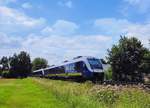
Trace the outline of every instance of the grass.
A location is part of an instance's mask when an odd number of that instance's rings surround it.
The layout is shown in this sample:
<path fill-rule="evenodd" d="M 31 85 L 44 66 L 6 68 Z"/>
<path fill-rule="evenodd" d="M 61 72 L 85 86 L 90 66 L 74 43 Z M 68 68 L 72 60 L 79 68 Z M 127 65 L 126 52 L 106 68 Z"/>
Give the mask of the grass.
<path fill-rule="evenodd" d="M 38 78 L 28 78 L 26 79 L 1 79 L 0 82 L 0 108 L 150 108 L 150 96 L 149 92 L 146 92 L 140 89 L 131 87 L 132 88 L 125 88 L 121 90 L 118 90 L 110 88 L 92 84 L 91 82 L 79 83 L 55 80 L 42 79 Z"/>

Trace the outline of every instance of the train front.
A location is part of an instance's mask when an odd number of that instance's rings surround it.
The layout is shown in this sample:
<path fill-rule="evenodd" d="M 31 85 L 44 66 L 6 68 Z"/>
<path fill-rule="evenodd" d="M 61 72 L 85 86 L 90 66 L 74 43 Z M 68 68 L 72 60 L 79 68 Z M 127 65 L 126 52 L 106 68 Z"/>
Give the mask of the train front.
<path fill-rule="evenodd" d="M 94 58 L 87 58 L 87 60 L 90 66 L 90 70 L 92 73 L 92 78 L 96 80 L 100 80 L 103 81 L 104 79 L 104 72 L 102 62 L 100 59 Z"/>

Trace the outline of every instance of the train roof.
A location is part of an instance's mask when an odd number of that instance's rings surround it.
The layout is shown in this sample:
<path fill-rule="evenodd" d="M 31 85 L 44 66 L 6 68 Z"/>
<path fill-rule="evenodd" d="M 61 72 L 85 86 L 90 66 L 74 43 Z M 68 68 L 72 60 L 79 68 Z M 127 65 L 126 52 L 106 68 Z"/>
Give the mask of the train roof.
<path fill-rule="evenodd" d="M 66 60 L 61 63 L 56 65 L 52 65 L 52 66 L 46 68 L 33 71 L 34 72 L 39 72 L 39 71 L 51 69 L 57 67 L 62 66 L 73 63 L 77 62 L 82 61 L 88 58 L 95 58 L 96 60 L 96 57 L 88 56 L 76 56 L 78 57 L 74 57 L 74 58 L 70 60 Z"/>

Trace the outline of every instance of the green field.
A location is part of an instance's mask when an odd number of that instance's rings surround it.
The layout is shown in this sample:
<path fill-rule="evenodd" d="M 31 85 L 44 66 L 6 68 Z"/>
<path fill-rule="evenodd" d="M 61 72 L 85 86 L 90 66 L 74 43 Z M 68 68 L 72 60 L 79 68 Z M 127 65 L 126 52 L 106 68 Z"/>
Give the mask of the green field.
<path fill-rule="evenodd" d="M 91 82 L 79 83 L 63 81 L 58 81 L 45 79 L 31 78 L 28 78 L 24 79 L 0 79 L 0 108 L 150 108 L 150 96 L 149 92 L 133 87 L 121 89 L 113 90 L 116 87 L 110 88 L 92 84 Z"/>

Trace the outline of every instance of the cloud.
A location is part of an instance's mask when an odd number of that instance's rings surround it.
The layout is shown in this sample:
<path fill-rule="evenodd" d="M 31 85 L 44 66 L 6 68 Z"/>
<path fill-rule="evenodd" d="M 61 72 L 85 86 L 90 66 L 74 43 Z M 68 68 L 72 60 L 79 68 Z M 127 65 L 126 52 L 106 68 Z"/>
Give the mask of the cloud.
<path fill-rule="evenodd" d="M 71 8 L 73 7 L 72 1 L 70 0 L 66 0 L 68 1 L 59 1 L 58 4 L 59 5 L 64 7 Z"/>
<path fill-rule="evenodd" d="M 103 57 L 106 52 L 106 50 L 110 45 L 112 41 L 112 38 L 104 35 L 83 35 L 79 33 L 77 33 L 78 28 L 79 30 L 79 25 L 74 22 L 66 20 L 62 20 L 62 19 L 58 20 L 53 24 L 52 25 L 48 25 L 46 24 L 46 20 L 43 18 L 34 18 L 28 15 L 22 10 L 18 10 L 14 8 L 11 8 L 6 5 L 7 4 L 13 1 L 14 0 L 8 0 L 6 4 L 0 5 L 0 39 L 1 37 L 0 46 L 1 51 L 0 53 L 0 57 L 5 56 L 9 56 L 15 53 L 17 53 L 23 50 L 28 52 L 29 53 L 30 53 L 32 59 L 36 57 L 42 57 L 46 58 L 49 62 L 49 64 L 53 64 L 59 61 L 62 61 L 66 59 L 70 59 L 76 56 L 81 55 L 94 56 L 99 57 Z M 72 2 L 67 0 L 63 6 L 70 8 L 72 7 Z M 18 33 L 22 34 L 26 33 L 26 34 L 22 36 L 16 34 Z M 27 8 L 28 6 L 24 4 L 23 8 Z M 109 42 L 110 43 L 106 44 L 105 43 L 109 41 Z"/>
<path fill-rule="evenodd" d="M 0 0 L 0 5 L 6 5 L 10 3 L 14 3 L 18 0 Z"/>
<path fill-rule="evenodd" d="M 0 40 L 1 38 L 0 44 L 1 48 L 0 46 L 1 50 L 3 48 L 13 48 L 11 47 L 17 48 L 21 45 L 20 42 L 22 39 L 19 37 L 9 36 L 4 33 L 1 33 L 0 31 Z"/>
<path fill-rule="evenodd" d="M 149 27 L 150 29 L 150 22 L 140 23 L 134 23 L 126 19 L 106 18 L 102 18 L 94 20 L 94 30 L 93 34 L 89 35 L 85 35 L 78 32 L 80 25 L 74 22 L 60 19 L 55 22 L 51 25 L 46 24 L 46 19 L 42 18 L 35 18 L 26 14 L 26 13 L 20 10 L 13 8 L 8 7 L 6 4 L 16 1 L 14 0 L 6 0 L 4 4 L 4 0 L 0 0 L 0 40 L 1 38 L 0 45 L 0 50 L 1 48 L 0 56 L 9 56 L 16 52 L 18 53 L 23 50 L 29 52 L 32 59 L 36 57 L 41 57 L 46 58 L 49 62 L 49 64 L 54 64 L 58 62 L 66 59 L 70 59 L 76 56 L 82 55 L 85 56 L 89 56 L 104 57 L 106 54 L 106 49 L 110 48 L 112 44 L 120 38 L 119 36 L 122 35 L 135 36 L 141 40 L 145 46 L 148 46 L 148 41 L 150 32 Z M 59 5 L 64 7 L 72 8 L 73 5 L 71 0 L 60 1 Z M 30 3 L 23 3 L 21 7 L 28 9 L 33 7 Z M 16 31 L 21 34 L 26 33 L 26 36 L 17 36 Z M 94 32 L 97 31 L 97 33 Z"/>
<path fill-rule="evenodd" d="M 112 38 L 107 36 L 99 35 L 75 35 L 71 37 L 58 35 L 51 35 L 47 36 L 32 34 L 24 38 L 19 38 L 11 37 L 9 36 L 4 34 L 0 34 L 0 35 L 3 40 L 1 40 L 0 46 L 2 53 L 1 51 L 0 56 L 6 55 L 4 56 L 9 56 L 16 52 L 18 53 L 18 52 L 23 50 L 28 52 L 29 53 L 30 53 L 32 59 L 36 57 L 41 57 L 46 58 L 49 62 L 49 64 L 54 64 L 67 59 L 71 59 L 76 56 L 82 55 L 85 56 L 89 56 L 104 57 L 104 55 L 106 52 L 105 48 L 106 49 L 109 47 L 112 40 Z M 107 42 L 109 41 L 108 45 L 104 43 L 108 43 Z"/>
<path fill-rule="evenodd" d="M 24 30 L 28 30 L 26 29 L 30 30 L 35 28 L 39 28 L 43 26 L 45 24 L 45 20 L 44 18 L 40 18 L 36 19 L 29 16 L 22 12 L 15 9 L 4 6 L 0 6 L 0 27 L 1 25 L 0 31 L 6 32 L 10 31 L 8 32 L 12 31 L 15 32 L 13 31 Z"/>
<path fill-rule="evenodd" d="M 115 39 L 115 37 L 118 41 L 120 35 L 132 36 L 136 37 L 141 40 L 143 44 L 147 47 L 150 45 L 148 45 L 148 41 L 150 38 L 150 22 L 144 23 L 145 24 L 138 23 L 134 23 L 129 21 L 125 19 L 121 19 L 109 18 L 102 18 L 104 19 L 99 19 L 95 20 L 94 25 L 95 29 L 96 29 L 101 32 L 111 36 Z"/>
<path fill-rule="evenodd" d="M 22 4 L 22 8 L 27 9 L 31 9 L 32 7 L 32 5 L 28 2 L 26 2 Z"/>
<path fill-rule="evenodd" d="M 3 56 L 9 56 L 7 57 L 11 56 L 16 52 L 17 52 L 21 51 L 21 47 L 22 47 L 21 43 L 23 40 L 24 39 L 20 37 L 10 36 L 11 35 L 8 36 L 7 34 L 3 33 L 0 32 L 0 40 L 1 38 L 0 45 L 0 58 Z"/>
<path fill-rule="evenodd" d="M 101 19 L 96 19 L 94 22 L 94 28 L 98 31 L 98 35 L 92 34 L 94 35 L 83 35 L 76 32 L 76 29 L 78 29 L 78 25 L 73 22 L 72 22 L 65 20 L 59 20 L 55 22 L 52 26 L 48 26 L 43 29 L 36 34 L 31 32 L 31 34 L 24 37 L 19 37 L 8 35 L 4 33 L 0 33 L 1 42 L 0 43 L 0 47 L 1 51 L 0 56 L 5 55 L 9 56 L 16 52 L 22 51 L 22 50 L 26 51 L 30 54 L 32 59 L 36 57 L 41 57 L 46 58 L 49 62 L 49 64 L 53 64 L 57 63 L 66 59 L 70 59 L 76 56 L 82 55 L 83 56 L 87 56 L 104 57 L 106 54 L 106 49 L 111 48 L 112 44 L 116 44 L 115 42 L 119 39 L 121 34 L 129 36 L 134 36 L 140 39 L 145 46 L 148 47 L 148 41 L 150 32 L 149 27 L 150 29 L 150 23 L 148 22 L 144 24 L 131 22 L 125 19 L 107 18 L 103 18 Z"/>
<path fill-rule="evenodd" d="M 134 9 L 136 12 L 143 13 L 149 13 L 150 11 L 149 12 L 150 6 L 150 0 L 124 0 L 122 1 L 126 4 L 125 5 L 123 8 L 123 12 L 126 13 L 127 11 L 129 12 L 132 10 L 130 9 Z"/>
<path fill-rule="evenodd" d="M 45 27 L 42 31 L 42 34 L 52 34 L 55 35 L 53 34 L 62 35 L 69 35 L 75 33 L 75 31 L 80 27 L 75 23 L 70 21 L 62 20 L 58 20 L 55 22 L 56 23 L 51 26 L 49 26 Z"/>
<path fill-rule="evenodd" d="M 104 36 L 100 35 L 75 35 L 71 37 L 58 35 L 42 36 L 30 35 L 22 44 L 23 48 L 22 49 L 26 50 L 31 53 L 31 55 L 35 57 L 39 56 L 47 58 L 49 60 L 50 64 L 70 58 L 81 55 L 86 56 L 84 55 L 95 56 L 99 57 L 105 54 L 105 49 L 107 49 L 109 45 L 110 44 L 104 44 L 109 41 L 111 44 L 111 37 Z"/>

